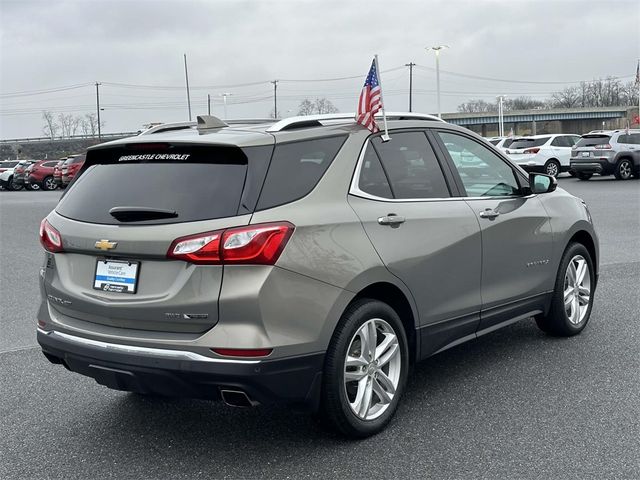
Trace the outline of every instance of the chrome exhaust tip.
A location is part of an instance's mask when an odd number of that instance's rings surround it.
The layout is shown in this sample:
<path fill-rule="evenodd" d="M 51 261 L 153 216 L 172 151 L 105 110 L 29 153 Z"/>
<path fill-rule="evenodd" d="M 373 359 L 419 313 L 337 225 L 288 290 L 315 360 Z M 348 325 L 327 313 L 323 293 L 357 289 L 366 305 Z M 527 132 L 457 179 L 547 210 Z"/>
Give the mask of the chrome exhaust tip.
<path fill-rule="evenodd" d="M 239 390 L 221 389 L 220 392 L 222 399 L 227 406 L 244 408 L 255 407 L 259 405 L 259 402 L 250 399 L 247 394 L 243 391 Z"/>

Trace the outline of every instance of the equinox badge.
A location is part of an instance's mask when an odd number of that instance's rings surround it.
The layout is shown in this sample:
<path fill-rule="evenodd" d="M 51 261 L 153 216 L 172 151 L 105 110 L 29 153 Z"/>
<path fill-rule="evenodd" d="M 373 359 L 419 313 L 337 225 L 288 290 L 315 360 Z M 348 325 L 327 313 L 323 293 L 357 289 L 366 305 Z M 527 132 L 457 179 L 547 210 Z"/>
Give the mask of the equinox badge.
<path fill-rule="evenodd" d="M 99 249 L 104 251 L 109 250 L 116 248 L 117 244 L 117 242 L 112 242 L 108 240 L 104 239 L 100 240 L 95 242 L 95 248 Z"/>

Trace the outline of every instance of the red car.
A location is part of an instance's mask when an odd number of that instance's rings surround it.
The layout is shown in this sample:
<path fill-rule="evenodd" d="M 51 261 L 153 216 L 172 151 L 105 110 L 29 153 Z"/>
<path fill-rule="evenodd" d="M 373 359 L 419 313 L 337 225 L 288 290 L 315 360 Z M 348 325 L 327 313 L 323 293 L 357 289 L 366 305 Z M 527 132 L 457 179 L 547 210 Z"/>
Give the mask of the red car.
<path fill-rule="evenodd" d="M 59 162 L 56 160 L 42 160 L 37 162 L 30 167 L 30 171 L 26 180 L 26 185 L 36 185 L 44 190 L 54 190 L 58 187 L 53 177 L 54 173 L 54 169 Z"/>
<path fill-rule="evenodd" d="M 73 155 L 68 158 L 64 163 L 61 168 L 61 178 L 63 187 L 66 187 L 73 179 L 78 171 L 83 165 L 87 155 L 81 154 L 83 155 Z"/>

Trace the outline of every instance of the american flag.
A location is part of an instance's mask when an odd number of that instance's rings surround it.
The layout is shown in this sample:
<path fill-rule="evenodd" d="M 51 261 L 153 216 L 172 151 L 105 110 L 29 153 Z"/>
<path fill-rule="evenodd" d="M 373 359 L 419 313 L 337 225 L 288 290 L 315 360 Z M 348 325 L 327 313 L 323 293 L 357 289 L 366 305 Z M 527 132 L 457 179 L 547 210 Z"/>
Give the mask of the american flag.
<path fill-rule="evenodd" d="M 356 118 L 356 122 L 362 125 L 374 133 L 380 131 L 376 122 L 374 116 L 382 107 L 381 91 L 375 59 L 372 64 L 361 92 L 358 103 Z"/>

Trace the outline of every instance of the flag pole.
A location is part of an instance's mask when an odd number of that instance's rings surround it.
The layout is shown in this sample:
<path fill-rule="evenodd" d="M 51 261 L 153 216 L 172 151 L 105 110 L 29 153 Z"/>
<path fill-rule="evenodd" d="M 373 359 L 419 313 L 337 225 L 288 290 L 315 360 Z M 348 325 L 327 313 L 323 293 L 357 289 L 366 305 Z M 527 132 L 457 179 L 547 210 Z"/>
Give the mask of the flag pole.
<path fill-rule="evenodd" d="M 378 77 L 378 83 L 380 87 L 380 98 L 382 105 L 382 109 L 381 107 L 382 112 L 385 132 L 381 137 L 382 141 L 385 142 L 389 141 L 391 138 L 388 133 L 387 120 L 386 118 L 385 107 L 382 90 L 382 85 L 379 66 L 378 63 L 378 54 L 374 54 L 374 60 L 376 69 L 376 73 Z"/>

